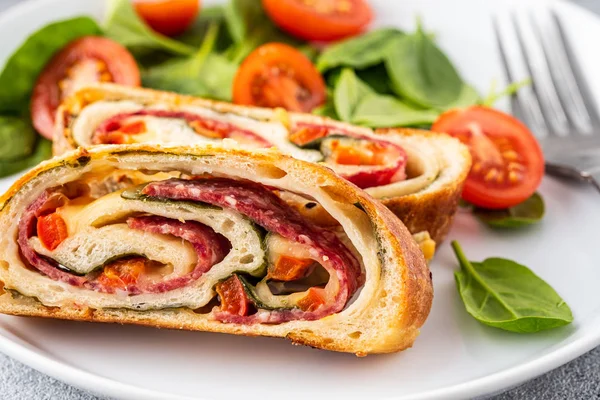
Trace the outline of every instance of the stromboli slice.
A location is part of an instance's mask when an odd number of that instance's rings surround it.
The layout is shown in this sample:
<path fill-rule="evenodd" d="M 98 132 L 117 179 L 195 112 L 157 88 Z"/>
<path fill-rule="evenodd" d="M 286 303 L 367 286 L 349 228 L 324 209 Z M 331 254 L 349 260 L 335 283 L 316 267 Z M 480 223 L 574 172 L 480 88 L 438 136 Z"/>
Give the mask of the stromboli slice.
<path fill-rule="evenodd" d="M 59 111 L 55 135 L 54 150 L 56 155 L 77 147 L 103 143 L 154 143 L 191 145 L 195 144 L 218 143 L 226 139 L 236 140 L 243 148 L 277 147 L 281 152 L 305 161 L 322 162 L 375 197 L 382 200 L 407 226 L 412 233 L 428 232 L 435 242 L 442 240 L 448 231 L 457 208 L 463 184 L 469 171 L 471 161 L 468 149 L 457 140 L 446 135 L 417 130 L 395 129 L 375 131 L 307 114 L 288 113 L 284 111 L 241 106 L 144 89 L 130 89 L 109 84 L 84 89 L 64 101 Z"/>
<path fill-rule="evenodd" d="M 1 198 L 0 225 L 6 234 L 0 240 L 0 277 L 5 293 L 0 296 L 0 313 L 91 321 L 143 324 L 160 327 L 282 337 L 298 343 L 331 350 L 362 354 L 392 352 L 411 346 L 431 308 L 432 284 L 425 260 L 406 228 L 382 205 L 326 168 L 289 158 L 271 150 L 251 152 L 213 147 L 166 148 L 146 145 L 98 146 L 89 150 L 81 149 L 46 162 L 23 177 Z M 324 209 L 335 222 L 321 225 L 286 201 L 285 192 L 310 199 Z"/>

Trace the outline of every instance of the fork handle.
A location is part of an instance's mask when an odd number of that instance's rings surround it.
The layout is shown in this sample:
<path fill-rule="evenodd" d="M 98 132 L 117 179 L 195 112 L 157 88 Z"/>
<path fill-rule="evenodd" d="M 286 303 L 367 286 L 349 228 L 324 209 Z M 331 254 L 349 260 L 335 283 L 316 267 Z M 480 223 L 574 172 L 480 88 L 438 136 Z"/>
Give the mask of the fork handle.
<path fill-rule="evenodd" d="M 591 173 L 587 176 L 587 180 L 598 190 L 600 191 L 600 171 L 596 171 L 596 172 Z"/>

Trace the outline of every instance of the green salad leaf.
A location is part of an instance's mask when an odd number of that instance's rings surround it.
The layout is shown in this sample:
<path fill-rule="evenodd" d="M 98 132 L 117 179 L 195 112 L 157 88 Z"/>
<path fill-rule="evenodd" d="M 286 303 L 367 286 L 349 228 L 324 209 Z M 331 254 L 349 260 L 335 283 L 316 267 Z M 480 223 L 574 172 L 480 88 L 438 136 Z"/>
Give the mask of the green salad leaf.
<path fill-rule="evenodd" d="M 396 94 L 417 105 L 426 108 L 445 108 L 455 102 L 460 96 L 464 83 L 455 68 L 447 57 L 424 31 L 419 24 L 417 31 L 413 34 L 402 36 L 395 41 L 393 46 L 388 46 L 388 55 L 385 62 L 388 73 L 392 82 L 392 88 Z"/>
<path fill-rule="evenodd" d="M 312 110 L 312 114 L 324 117 L 326 117 L 339 120 L 339 118 L 336 112 L 335 107 L 332 100 L 329 98 L 326 102 L 326 103 Z"/>
<path fill-rule="evenodd" d="M 327 47 L 319 57 L 316 65 L 319 70 L 323 72 L 336 67 L 343 66 L 361 69 L 382 63 L 386 59 L 388 52 L 388 48 L 395 45 L 396 40 L 400 37 L 405 36 L 403 32 L 393 28 L 383 28 L 347 39 Z"/>
<path fill-rule="evenodd" d="M 56 52 L 60 50 L 70 42 L 83 36 L 101 34 L 101 30 L 93 19 L 86 17 L 78 17 L 49 24 L 29 36 L 26 40 L 10 57 L 0 75 L 0 113 L 20 113 L 28 108 L 31 94 L 38 76 Z"/>
<path fill-rule="evenodd" d="M 200 76 L 207 90 L 205 96 L 210 98 L 232 102 L 233 84 L 234 78 L 238 69 L 237 65 L 233 63 L 225 57 L 218 54 L 211 53 L 208 56 L 200 72 Z"/>
<path fill-rule="evenodd" d="M 481 323 L 497 328 L 518 333 L 532 333 L 567 325 L 573 321 L 573 316 L 569 307 L 553 288 L 526 267 L 510 260 L 499 258 L 489 258 L 481 262 L 471 262 L 467 259 L 458 243 L 454 241 L 452 246 L 460 265 L 460 270 L 455 272 L 455 278 L 458 290 L 467 312 Z"/>
<path fill-rule="evenodd" d="M 196 51 L 194 47 L 170 38 L 156 32 L 143 22 L 134 9 L 130 0 L 109 0 L 108 10 L 104 28 L 106 36 L 122 44 L 127 47 L 144 47 L 154 49 L 161 49 L 174 54 L 183 55 L 190 55 Z"/>
<path fill-rule="evenodd" d="M 433 124 L 439 115 L 438 111 L 430 109 L 419 109 L 407 104 L 392 96 L 370 93 L 364 97 L 355 110 L 351 122 L 357 124 L 373 128 L 386 127 L 412 126 Z"/>
<path fill-rule="evenodd" d="M 226 5 L 215 5 L 213 6 L 203 7 L 199 16 L 193 24 L 181 35 L 177 36 L 177 40 L 190 46 L 197 48 L 201 46 L 210 27 L 216 23 L 219 25 L 219 33 L 214 46 L 214 51 L 218 52 L 222 52 L 232 45 L 233 40 L 227 28 L 225 14 Z"/>
<path fill-rule="evenodd" d="M 481 104 L 488 107 L 492 107 L 498 100 L 504 97 L 511 96 L 515 95 L 521 88 L 529 86 L 532 82 L 531 79 L 524 79 L 524 80 L 511 83 L 502 90 L 500 92 L 496 92 L 496 81 L 492 82 L 492 87 L 489 94 L 486 98 L 482 100 Z"/>
<path fill-rule="evenodd" d="M 357 77 L 353 70 L 345 67 L 337 80 L 333 94 L 333 103 L 336 115 L 340 120 L 374 128 L 383 127 L 425 125 L 433 123 L 439 114 L 438 110 L 416 108 L 392 96 L 379 94 Z"/>
<path fill-rule="evenodd" d="M 385 64 L 382 63 L 377 65 L 363 69 L 355 70 L 357 77 L 363 81 L 369 86 L 376 92 L 382 94 L 394 95 L 391 81 L 386 71 Z"/>
<path fill-rule="evenodd" d="M 540 222 L 544 216 L 545 210 L 545 205 L 543 199 L 539 193 L 535 193 L 522 203 L 510 208 L 501 210 L 490 210 L 477 207 L 473 208 L 473 214 L 480 220 L 490 226 L 497 228 L 518 228 Z"/>
<path fill-rule="evenodd" d="M 462 88 L 458 98 L 454 101 L 445 107 L 446 109 L 457 108 L 463 108 L 474 105 L 479 104 L 481 100 L 480 94 L 478 92 L 474 87 L 468 84 L 464 84 Z"/>
<path fill-rule="evenodd" d="M 353 70 L 349 68 L 342 69 L 342 71 L 338 79 L 337 78 L 333 94 L 333 102 L 335 110 L 340 120 L 347 122 L 351 122 L 353 119 L 355 111 L 364 97 L 372 92 L 371 88 L 364 83 L 364 82 L 357 78 Z"/>
<path fill-rule="evenodd" d="M 244 42 L 252 33 L 257 27 L 271 23 L 263 9 L 260 1 L 254 0 L 230 0 L 226 5 L 224 9 L 225 18 L 227 23 L 227 27 L 232 38 L 237 43 Z"/>
<path fill-rule="evenodd" d="M 318 57 L 320 53 L 319 49 L 309 43 L 306 43 L 301 45 L 297 47 L 298 52 L 299 51 L 307 57 L 312 63 L 316 62 L 316 60 Z"/>
<path fill-rule="evenodd" d="M 219 29 L 218 23 L 213 23 L 208 29 L 203 42 L 199 49 L 192 57 L 173 59 L 157 66 L 142 71 L 142 82 L 144 86 L 161 90 L 173 91 L 185 94 L 214 98 L 227 101 L 231 99 L 233 78 L 237 70 L 237 66 L 228 61 L 225 57 L 213 52 L 217 40 Z"/>
<path fill-rule="evenodd" d="M 3 143 L 0 147 L 0 162 L 17 160 L 29 156 L 33 151 L 35 147 L 37 139 L 37 134 L 31 125 L 22 118 L 11 116 L 0 116 L 0 143 Z"/>
<path fill-rule="evenodd" d="M 33 152 L 25 157 L 20 158 L 16 158 L 12 160 L 0 160 L 0 177 L 3 177 L 14 174 L 28 168 L 30 168 L 51 157 L 52 151 L 52 142 L 42 138 L 39 138 Z"/>
<path fill-rule="evenodd" d="M 238 64 L 257 47 L 269 42 L 277 42 L 284 43 L 297 48 L 304 49 L 304 53 L 310 56 L 313 55 L 314 48 L 306 43 L 291 36 L 280 30 L 271 20 L 265 12 L 259 0 L 230 0 L 225 7 L 225 21 L 234 43 L 226 52 L 227 57 L 233 62 Z"/>
<path fill-rule="evenodd" d="M 201 46 L 204 41 L 210 27 L 216 24 L 220 27 L 214 46 L 213 52 L 222 52 L 226 50 L 231 46 L 233 42 L 225 26 L 225 14 L 223 5 L 204 7 L 199 16 L 193 24 L 182 34 L 176 37 L 177 40 L 192 47 L 194 52 Z M 139 46 L 131 45 L 128 48 L 142 69 L 148 69 L 173 60 L 177 60 L 178 55 L 174 56 L 172 52 L 168 52 L 161 48 L 153 48 L 145 46 Z M 196 83 L 191 83 L 192 87 Z"/>

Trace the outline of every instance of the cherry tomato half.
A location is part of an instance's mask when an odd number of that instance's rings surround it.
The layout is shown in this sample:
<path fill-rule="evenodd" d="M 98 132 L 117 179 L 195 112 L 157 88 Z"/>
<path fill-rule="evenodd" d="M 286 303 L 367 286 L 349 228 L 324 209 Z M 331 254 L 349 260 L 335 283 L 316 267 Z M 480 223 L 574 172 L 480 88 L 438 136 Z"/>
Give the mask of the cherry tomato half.
<path fill-rule="evenodd" d="M 132 55 L 121 45 L 107 38 L 92 36 L 86 36 L 72 42 L 55 55 L 46 66 L 38 78 L 33 91 L 30 107 L 33 124 L 39 133 L 48 139 L 52 139 L 55 116 L 56 110 L 62 100 L 80 88 L 88 84 L 98 82 L 111 82 L 131 86 L 140 86 L 140 73 L 137 65 Z"/>
<path fill-rule="evenodd" d="M 540 146 L 528 128 L 522 123 L 508 114 L 486 107 L 476 106 L 468 108 L 451 110 L 440 116 L 433 126 L 432 130 L 450 134 L 469 146 L 473 160 L 473 165 L 464 187 L 463 198 L 467 201 L 478 206 L 491 209 L 499 209 L 512 207 L 524 201 L 534 193 L 540 184 L 544 173 L 544 159 Z"/>
<path fill-rule="evenodd" d="M 363 30 L 373 17 L 373 12 L 365 0 L 262 0 L 263 7 L 271 18 L 280 28 L 293 35 L 302 39 L 308 40 L 329 41 L 357 34 Z"/>
<path fill-rule="evenodd" d="M 200 4 L 200 0 L 134 0 L 134 6 L 137 13 L 151 28 L 157 32 L 167 36 L 176 36 L 184 32 L 194 21 L 199 12 Z"/>
<path fill-rule="evenodd" d="M 235 75 L 233 87 L 233 101 L 238 104 L 266 107 L 282 107 L 290 111 L 307 112 L 320 105 L 325 101 L 326 91 L 324 80 L 309 59 L 300 52 L 292 47 L 281 43 L 268 43 L 254 50 L 243 62 Z"/>

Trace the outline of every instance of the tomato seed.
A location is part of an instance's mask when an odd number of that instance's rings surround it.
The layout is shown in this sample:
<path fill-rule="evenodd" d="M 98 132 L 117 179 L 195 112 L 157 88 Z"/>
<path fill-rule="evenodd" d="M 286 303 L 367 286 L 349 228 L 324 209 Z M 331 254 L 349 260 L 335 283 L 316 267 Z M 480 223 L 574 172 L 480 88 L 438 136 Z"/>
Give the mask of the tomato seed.
<path fill-rule="evenodd" d="M 495 168 L 491 168 L 486 174 L 484 179 L 487 181 L 493 180 L 496 176 L 498 174 L 498 170 Z"/>
<path fill-rule="evenodd" d="M 521 180 L 522 176 L 520 173 L 514 171 L 510 171 L 508 176 L 511 183 L 515 183 Z"/>
<path fill-rule="evenodd" d="M 336 7 L 338 12 L 345 13 L 350 12 L 352 8 L 352 6 L 350 2 L 345 0 L 339 0 L 337 3 L 337 7 Z"/>
<path fill-rule="evenodd" d="M 525 168 L 522 164 L 514 162 L 510 162 L 508 165 L 508 169 L 510 170 L 514 170 L 523 171 Z"/>
<path fill-rule="evenodd" d="M 506 151 L 502 152 L 502 155 L 506 160 L 513 161 L 518 159 L 518 154 L 513 150 L 508 150 L 510 151 Z"/>

